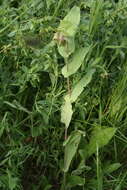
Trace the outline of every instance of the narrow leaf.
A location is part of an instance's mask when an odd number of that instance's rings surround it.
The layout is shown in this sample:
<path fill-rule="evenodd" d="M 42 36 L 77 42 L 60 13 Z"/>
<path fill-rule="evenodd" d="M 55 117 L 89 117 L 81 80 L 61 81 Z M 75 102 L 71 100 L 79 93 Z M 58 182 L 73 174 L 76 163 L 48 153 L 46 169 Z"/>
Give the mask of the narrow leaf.
<path fill-rule="evenodd" d="M 89 47 L 85 47 L 87 48 L 82 48 L 80 49 L 76 52 L 75 53 L 72 59 L 69 63 L 69 64 L 64 66 L 62 69 L 62 73 L 64 77 L 68 77 L 76 72 L 80 67 L 83 62 L 83 61 L 89 50 Z"/>
<path fill-rule="evenodd" d="M 104 170 L 104 172 L 109 174 L 115 171 L 121 167 L 121 164 L 119 163 L 115 163 L 108 165 Z"/>
<path fill-rule="evenodd" d="M 15 100 L 14 99 L 13 103 L 7 102 L 9 101 L 4 101 L 4 103 L 15 109 L 25 112 L 29 114 L 30 114 L 30 111 L 29 111 L 25 108 L 18 102 Z"/>
<path fill-rule="evenodd" d="M 92 75 L 94 74 L 95 70 L 96 69 L 90 69 L 87 73 L 76 85 L 72 91 L 71 97 L 71 101 L 72 103 L 75 102 L 78 97 L 82 92 L 84 88 L 85 87 L 89 84 L 92 79 Z"/>
<path fill-rule="evenodd" d="M 75 155 L 78 148 L 79 143 L 81 138 L 82 133 L 79 131 L 75 131 L 73 132 L 72 132 L 71 136 L 70 136 L 68 141 L 67 142 L 65 146 L 65 151 L 64 166 L 64 172 L 67 172 L 70 166 L 72 160 Z"/>

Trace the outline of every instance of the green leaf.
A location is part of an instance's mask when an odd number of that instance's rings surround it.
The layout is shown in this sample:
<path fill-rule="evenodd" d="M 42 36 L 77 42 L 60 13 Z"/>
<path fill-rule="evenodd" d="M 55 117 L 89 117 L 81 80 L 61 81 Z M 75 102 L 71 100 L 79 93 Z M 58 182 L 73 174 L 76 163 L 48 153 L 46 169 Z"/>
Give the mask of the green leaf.
<path fill-rule="evenodd" d="M 76 85 L 72 91 L 71 98 L 71 103 L 75 102 L 78 97 L 82 92 L 84 88 L 85 87 L 89 84 L 92 79 L 92 75 L 94 74 L 95 70 L 96 69 L 91 68 L 93 69 L 90 69 L 87 73 Z"/>
<path fill-rule="evenodd" d="M 59 28 L 58 26 L 58 31 L 60 31 L 67 36 L 72 36 L 73 38 L 75 34 L 80 21 L 80 8 L 76 6 L 74 6 L 70 11 L 60 23 Z"/>
<path fill-rule="evenodd" d="M 93 130 L 90 140 L 90 141 L 87 147 L 86 146 L 87 151 L 87 155 L 88 157 L 92 155 L 92 154 L 96 152 L 97 146 L 99 147 L 97 148 L 100 148 L 106 145 L 107 143 L 108 145 L 108 143 L 114 135 L 116 131 L 116 128 L 107 128 L 99 126 L 96 126 Z"/>
<path fill-rule="evenodd" d="M 67 142 L 66 140 L 64 144 L 65 148 L 65 152 L 64 163 L 64 172 L 67 172 L 70 166 L 72 160 L 75 155 L 78 148 L 79 143 L 81 138 L 82 132 L 78 130 L 79 131 L 73 131 L 72 134 L 68 137 Z"/>
<path fill-rule="evenodd" d="M 114 163 L 112 164 L 111 164 L 105 167 L 107 168 L 104 168 L 104 173 L 108 173 L 109 174 L 115 171 L 121 167 L 121 164 L 119 163 Z"/>
<path fill-rule="evenodd" d="M 80 67 L 83 62 L 83 61 L 89 50 L 89 47 L 85 47 L 87 48 L 82 48 L 76 51 L 72 59 L 68 64 L 69 65 L 65 65 L 62 69 L 62 73 L 64 77 L 68 77 L 73 74 L 76 73 L 76 72 Z"/>
<path fill-rule="evenodd" d="M 18 102 L 15 100 L 14 99 L 13 103 L 7 102 L 9 101 L 4 101 L 4 103 L 15 109 L 25 112 L 29 114 L 32 113 L 25 108 Z"/>
<path fill-rule="evenodd" d="M 58 28 L 58 32 L 56 34 L 60 35 L 63 39 L 65 39 L 64 43 L 57 43 L 59 53 L 61 53 L 59 54 L 65 58 L 68 58 L 70 54 L 71 55 L 75 50 L 75 44 L 74 40 L 75 34 L 77 30 L 80 20 L 80 8 L 76 6 L 74 6 L 70 11 L 60 23 L 59 27 Z M 61 40 L 57 39 L 58 42 Z"/>
<path fill-rule="evenodd" d="M 62 104 L 61 113 L 61 122 L 64 123 L 66 128 L 68 128 L 72 117 L 73 112 L 71 103 L 70 98 L 70 96 L 66 95 L 64 99 L 65 99 L 63 106 Z"/>
<path fill-rule="evenodd" d="M 71 175 L 73 176 L 69 176 L 67 181 L 67 185 L 70 187 L 74 187 L 78 185 L 81 186 L 83 186 L 85 183 L 85 178 L 83 178 L 79 176 Z"/>

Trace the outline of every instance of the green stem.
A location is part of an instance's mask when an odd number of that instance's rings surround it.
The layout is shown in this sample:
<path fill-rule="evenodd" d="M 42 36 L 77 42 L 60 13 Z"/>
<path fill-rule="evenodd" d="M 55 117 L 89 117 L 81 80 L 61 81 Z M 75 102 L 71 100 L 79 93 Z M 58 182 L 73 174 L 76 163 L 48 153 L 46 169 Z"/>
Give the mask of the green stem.
<path fill-rule="evenodd" d="M 69 96 L 71 96 L 71 92 L 70 81 L 69 77 L 67 77 L 67 89 Z M 66 57 L 65 62 L 67 66 L 67 73 L 68 71 L 68 59 Z"/>
<path fill-rule="evenodd" d="M 68 131 L 66 127 L 65 129 L 65 136 L 64 137 L 66 141 L 67 138 L 67 131 Z"/>

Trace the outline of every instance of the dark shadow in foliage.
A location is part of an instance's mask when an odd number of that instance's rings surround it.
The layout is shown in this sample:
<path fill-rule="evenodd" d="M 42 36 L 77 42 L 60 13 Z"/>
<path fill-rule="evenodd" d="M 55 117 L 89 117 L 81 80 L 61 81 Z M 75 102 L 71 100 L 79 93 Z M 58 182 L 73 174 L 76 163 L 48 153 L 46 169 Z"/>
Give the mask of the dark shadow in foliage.
<path fill-rule="evenodd" d="M 118 0 L 113 0 L 116 2 L 114 3 L 118 3 L 120 1 Z"/>
<path fill-rule="evenodd" d="M 38 185 L 39 181 L 40 178 L 39 178 L 42 173 L 43 170 L 39 167 L 36 166 L 36 159 L 34 159 L 31 157 L 32 158 L 28 158 L 24 164 L 24 169 L 23 173 L 22 182 L 23 190 L 30 190 L 32 189 L 31 184 Z"/>
<path fill-rule="evenodd" d="M 16 0 L 14 0 L 10 2 L 10 7 L 17 8 L 18 8 L 21 2 L 22 1 Z"/>

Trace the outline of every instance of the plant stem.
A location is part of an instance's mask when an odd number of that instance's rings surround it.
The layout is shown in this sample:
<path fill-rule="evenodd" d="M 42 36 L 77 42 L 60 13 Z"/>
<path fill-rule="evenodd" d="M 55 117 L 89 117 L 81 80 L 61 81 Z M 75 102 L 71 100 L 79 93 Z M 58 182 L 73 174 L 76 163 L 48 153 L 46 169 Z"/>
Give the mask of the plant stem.
<path fill-rule="evenodd" d="M 67 138 L 67 128 L 65 128 L 65 136 L 64 137 L 66 141 Z"/>
<path fill-rule="evenodd" d="M 71 90 L 69 76 L 67 79 L 67 87 L 69 96 L 71 96 Z"/>
<path fill-rule="evenodd" d="M 71 96 L 71 92 L 70 81 L 69 77 L 67 77 L 67 89 L 69 96 Z M 67 71 L 68 73 L 68 68 L 69 70 L 68 65 L 68 59 L 66 57 L 65 62 L 67 66 Z"/>

